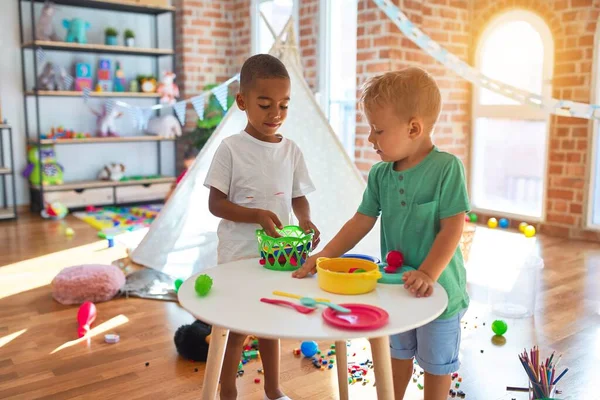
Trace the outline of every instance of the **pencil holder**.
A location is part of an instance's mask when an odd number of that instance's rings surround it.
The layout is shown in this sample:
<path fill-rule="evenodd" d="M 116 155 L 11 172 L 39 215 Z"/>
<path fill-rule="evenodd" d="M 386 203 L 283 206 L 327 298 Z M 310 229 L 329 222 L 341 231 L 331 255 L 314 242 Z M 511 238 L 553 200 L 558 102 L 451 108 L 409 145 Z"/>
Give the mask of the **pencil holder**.
<path fill-rule="evenodd" d="M 549 386 L 534 382 L 530 381 L 529 384 L 529 400 L 553 400 L 553 398 L 556 393 L 556 385 L 549 385 Z"/>
<path fill-rule="evenodd" d="M 297 226 L 287 226 L 280 230 L 277 230 L 281 237 L 277 238 L 270 237 L 262 230 L 257 230 L 256 234 L 258 242 L 258 248 L 261 259 L 260 262 L 266 269 L 281 271 L 293 271 L 301 267 L 306 260 L 312 248 L 312 243 L 314 232 L 307 233 Z"/>

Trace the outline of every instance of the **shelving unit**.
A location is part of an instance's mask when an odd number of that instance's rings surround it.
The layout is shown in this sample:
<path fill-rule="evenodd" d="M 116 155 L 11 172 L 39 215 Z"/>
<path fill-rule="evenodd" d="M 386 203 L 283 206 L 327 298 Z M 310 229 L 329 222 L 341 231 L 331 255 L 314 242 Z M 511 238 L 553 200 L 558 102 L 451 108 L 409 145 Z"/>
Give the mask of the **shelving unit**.
<path fill-rule="evenodd" d="M 42 139 L 40 125 L 40 98 L 63 98 L 82 97 L 82 92 L 73 90 L 59 91 L 35 90 L 41 69 L 36 56 L 37 48 L 49 52 L 89 53 L 149 57 L 154 59 L 154 75 L 159 77 L 159 57 L 170 57 L 172 70 L 176 70 L 174 53 L 175 45 L 175 7 L 170 6 L 138 4 L 131 0 L 53 0 L 53 4 L 82 8 L 141 14 L 153 16 L 154 39 L 151 47 L 142 48 L 89 43 L 84 44 L 55 41 L 25 40 L 25 29 L 23 17 L 23 7 L 29 5 L 31 20 L 31 39 L 35 38 L 36 25 L 34 7 L 36 3 L 44 3 L 45 0 L 17 0 L 19 4 L 19 13 L 25 117 L 25 127 L 28 145 L 38 146 L 41 159 L 41 145 L 57 145 L 123 143 L 142 143 L 155 142 L 157 147 L 157 172 L 155 178 L 122 182 L 90 181 L 67 182 L 60 185 L 30 185 L 32 211 L 39 211 L 46 202 L 60 201 L 71 209 L 83 208 L 88 205 L 111 205 L 162 200 L 176 178 L 163 176 L 161 160 L 161 143 L 175 141 L 171 138 L 146 135 L 102 138 L 98 137 L 79 139 Z M 160 96 L 156 93 L 127 92 L 90 92 L 90 97 L 101 98 L 129 98 L 154 100 L 157 104 Z M 159 29 L 158 16 L 170 13 L 171 36 L 172 40 L 171 48 L 159 48 Z M 33 52 L 33 62 L 34 88 L 27 88 L 26 72 L 32 72 L 26 68 L 26 52 Z M 35 127 L 29 120 L 28 98 L 33 98 L 35 103 Z M 0 164 L 0 176 L 4 170 Z"/>
<path fill-rule="evenodd" d="M 30 139 L 29 144 L 34 145 L 40 144 L 43 145 L 54 145 L 61 144 L 59 145 L 82 144 L 105 143 L 148 142 L 152 142 L 173 141 L 176 139 L 157 136 L 151 136 L 139 136 L 117 137 L 109 137 L 103 138 L 99 137 L 95 137 L 79 139 L 41 139 L 38 141 Z"/>
<path fill-rule="evenodd" d="M 0 220 L 17 219 L 16 196 L 15 176 L 14 163 L 14 158 L 12 134 L 12 128 L 8 125 L 4 124 L 0 124 L 0 180 L 2 183 L 2 204 L 0 208 Z M 11 177 L 12 197 L 12 206 L 9 207 L 8 203 L 7 178 Z M 8 146 L 10 157 L 10 162 L 6 162 L 4 155 L 5 147 L 5 133 L 8 133 Z"/>
<path fill-rule="evenodd" d="M 158 98 L 161 96 L 157 93 L 131 92 L 96 92 L 90 91 L 90 97 L 111 98 Z M 83 93 L 79 91 L 57 91 L 35 90 L 25 92 L 27 96 L 52 97 L 79 97 L 83 96 Z"/>

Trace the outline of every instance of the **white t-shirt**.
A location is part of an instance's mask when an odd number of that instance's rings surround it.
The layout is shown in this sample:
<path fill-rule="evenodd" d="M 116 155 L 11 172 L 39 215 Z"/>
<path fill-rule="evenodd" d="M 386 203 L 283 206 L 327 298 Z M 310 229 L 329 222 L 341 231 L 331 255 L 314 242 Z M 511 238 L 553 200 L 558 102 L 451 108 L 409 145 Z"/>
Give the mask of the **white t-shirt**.
<path fill-rule="evenodd" d="M 204 183 L 207 188 L 213 187 L 227 195 L 228 200 L 235 204 L 249 208 L 269 210 L 276 214 L 284 226 L 292 222 L 292 199 L 306 195 L 316 190 L 309 176 L 302 152 L 294 142 L 284 137 L 277 143 L 263 142 L 242 131 L 242 133 L 225 138 L 217 150 Z M 256 230 L 261 229 L 260 225 L 234 222 L 222 219 L 217 232 L 219 241 L 217 251 L 219 264 L 241 259 L 259 256 Z"/>

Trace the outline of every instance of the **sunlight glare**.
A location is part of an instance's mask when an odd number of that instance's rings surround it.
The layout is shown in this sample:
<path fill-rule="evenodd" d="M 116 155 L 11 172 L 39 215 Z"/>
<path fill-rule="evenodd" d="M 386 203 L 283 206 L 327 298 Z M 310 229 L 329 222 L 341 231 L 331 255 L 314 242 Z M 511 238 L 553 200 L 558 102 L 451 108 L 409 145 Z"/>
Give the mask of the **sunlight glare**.
<path fill-rule="evenodd" d="M 0 348 L 1 348 L 5 345 L 18 337 L 27 331 L 27 329 L 23 329 L 23 330 L 8 335 L 1 338 L 0 339 Z"/>
<path fill-rule="evenodd" d="M 53 354 L 59 351 L 85 341 L 94 336 L 98 334 L 103 333 L 116 327 L 124 324 L 130 321 L 126 316 L 121 314 L 91 329 L 88 334 L 81 338 L 71 341 L 67 342 L 53 350 L 50 354 Z"/>

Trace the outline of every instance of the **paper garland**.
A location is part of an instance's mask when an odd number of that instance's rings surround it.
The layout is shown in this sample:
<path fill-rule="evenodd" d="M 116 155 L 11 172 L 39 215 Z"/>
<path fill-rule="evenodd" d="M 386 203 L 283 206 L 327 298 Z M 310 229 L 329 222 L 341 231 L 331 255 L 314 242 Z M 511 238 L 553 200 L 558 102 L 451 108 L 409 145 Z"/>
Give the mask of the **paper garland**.
<path fill-rule="evenodd" d="M 418 27 L 414 26 L 407 16 L 388 0 L 373 0 L 377 5 L 408 38 L 428 54 L 466 80 L 479 87 L 484 88 L 527 105 L 545 110 L 550 113 L 562 116 L 589 119 L 600 119 L 600 115 L 596 115 L 596 110 L 600 108 L 600 105 L 581 103 L 568 100 L 561 100 L 548 97 L 545 98 L 537 94 L 526 91 L 491 78 L 483 74 L 478 70 L 472 67 L 444 48 L 421 31 Z"/>

